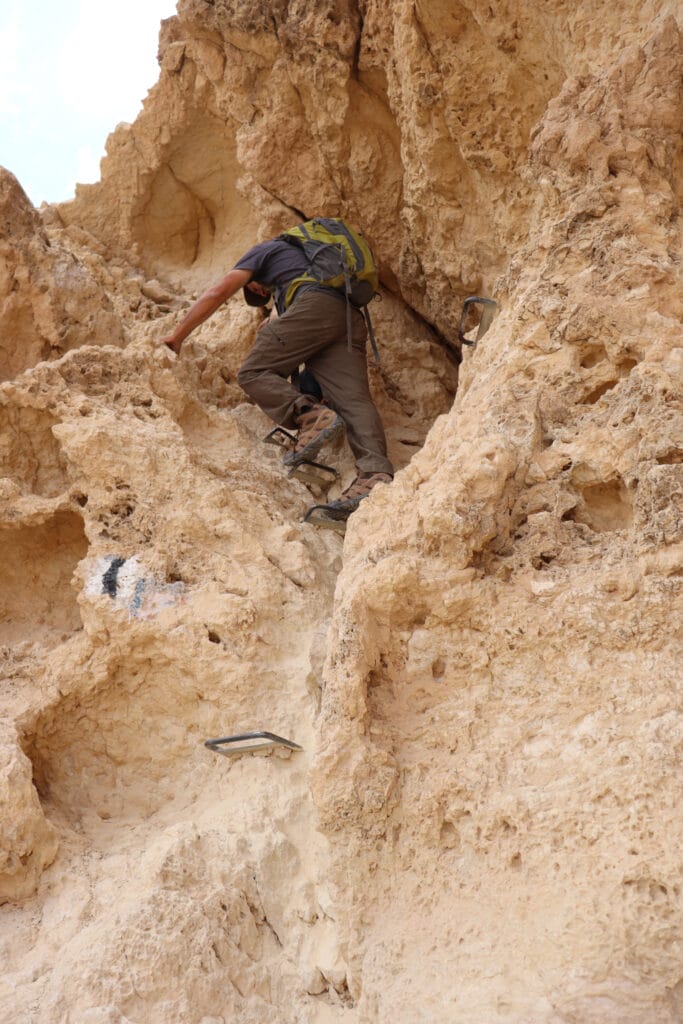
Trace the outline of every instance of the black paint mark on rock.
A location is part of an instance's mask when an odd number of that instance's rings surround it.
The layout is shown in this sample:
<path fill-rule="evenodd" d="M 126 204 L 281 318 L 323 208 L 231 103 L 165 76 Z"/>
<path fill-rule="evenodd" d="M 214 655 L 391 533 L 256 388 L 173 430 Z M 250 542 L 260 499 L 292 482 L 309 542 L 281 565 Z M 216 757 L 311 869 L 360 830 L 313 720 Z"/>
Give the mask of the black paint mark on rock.
<path fill-rule="evenodd" d="M 112 599 L 116 596 L 117 590 L 117 578 L 119 570 L 126 560 L 124 558 L 114 557 L 102 578 L 103 588 L 102 592 L 108 594 Z"/>

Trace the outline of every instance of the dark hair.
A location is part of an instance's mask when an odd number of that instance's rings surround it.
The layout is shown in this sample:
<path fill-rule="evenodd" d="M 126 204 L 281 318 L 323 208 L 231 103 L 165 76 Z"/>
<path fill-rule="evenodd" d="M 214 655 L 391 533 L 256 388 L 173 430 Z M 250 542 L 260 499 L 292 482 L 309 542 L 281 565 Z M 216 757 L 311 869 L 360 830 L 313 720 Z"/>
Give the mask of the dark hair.
<path fill-rule="evenodd" d="M 265 296 L 250 290 L 246 284 L 243 289 L 244 298 L 248 305 L 255 307 L 260 307 L 264 306 L 269 302 L 271 297 L 269 293 Z"/>

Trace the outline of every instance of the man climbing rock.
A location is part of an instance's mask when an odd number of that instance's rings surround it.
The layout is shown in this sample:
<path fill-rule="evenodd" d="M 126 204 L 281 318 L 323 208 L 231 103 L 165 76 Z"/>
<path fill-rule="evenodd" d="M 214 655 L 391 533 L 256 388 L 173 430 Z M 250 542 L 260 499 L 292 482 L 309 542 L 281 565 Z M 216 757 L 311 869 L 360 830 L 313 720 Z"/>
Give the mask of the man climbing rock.
<path fill-rule="evenodd" d="M 286 428 L 297 428 L 296 447 L 285 456 L 285 463 L 291 466 L 314 460 L 322 445 L 340 435 L 345 428 L 359 474 L 338 500 L 320 508 L 330 509 L 332 521 L 344 521 L 377 483 L 391 481 L 394 469 L 388 459 L 384 429 L 369 391 L 366 355 L 366 324 L 358 309 L 351 307 L 349 315 L 344 291 L 309 280 L 309 260 L 303 250 L 280 237 L 253 246 L 220 281 L 200 296 L 173 332 L 159 341 L 178 355 L 187 336 L 241 289 L 249 306 L 266 306 L 272 295 L 279 315 L 261 324 L 251 351 L 239 371 L 237 379 L 242 388 L 274 422 Z M 325 404 L 316 395 L 300 391 L 288 380 L 304 363 L 307 371 L 302 380 L 319 384 Z"/>

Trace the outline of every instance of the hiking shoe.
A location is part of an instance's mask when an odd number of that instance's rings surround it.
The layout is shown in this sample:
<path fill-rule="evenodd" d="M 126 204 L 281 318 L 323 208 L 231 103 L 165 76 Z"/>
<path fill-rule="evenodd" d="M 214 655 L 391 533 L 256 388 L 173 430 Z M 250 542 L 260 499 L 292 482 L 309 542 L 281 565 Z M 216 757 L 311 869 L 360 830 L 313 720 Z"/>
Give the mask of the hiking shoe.
<path fill-rule="evenodd" d="M 366 497 L 378 483 L 390 483 L 393 478 L 390 474 L 376 472 L 372 473 L 359 474 L 337 500 L 328 503 L 326 507 L 329 511 L 331 517 L 337 520 L 347 518 L 358 506 L 361 500 Z"/>
<path fill-rule="evenodd" d="M 304 517 L 304 522 L 323 528 L 331 529 L 343 534 L 346 528 L 346 521 L 359 505 L 361 500 L 367 496 L 376 484 L 392 482 L 393 477 L 385 473 L 368 473 L 359 475 L 337 500 L 321 505 L 311 506 Z"/>
<path fill-rule="evenodd" d="M 334 410 L 321 404 L 316 404 L 297 417 L 298 431 L 295 449 L 284 456 L 284 463 L 288 466 L 295 466 L 302 462 L 313 460 L 324 444 L 333 440 L 340 436 L 344 429 L 344 421 Z"/>
<path fill-rule="evenodd" d="M 341 495 L 339 500 L 355 500 L 359 501 L 368 495 L 377 483 L 388 483 L 392 481 L 393 477 L 386 473 L 374 472 L 376 473 L 362 473 L 357 476 Z"/>

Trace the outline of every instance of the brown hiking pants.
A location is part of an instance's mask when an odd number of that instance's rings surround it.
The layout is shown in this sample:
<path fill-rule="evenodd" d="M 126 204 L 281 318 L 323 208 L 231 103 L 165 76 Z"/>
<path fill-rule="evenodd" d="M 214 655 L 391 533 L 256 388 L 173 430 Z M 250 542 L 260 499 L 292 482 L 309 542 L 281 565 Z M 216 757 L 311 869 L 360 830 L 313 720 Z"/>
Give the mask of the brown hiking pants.
<path fill-rule="evenodd" d="M 348 439 L 359 471 L 393 474 L 393 467 L 387 457 L 386 438 L 380 418 L 369 391 L 366 356 L 366 328 L 363 316 L 358 310 L 352 308 L 352 350 L 348 351 L 346 305 L 339 297 L 322 291 L 308 290 L 298 296 L 283 316 L 269 322 L 259 330 L 253 347 L 238 373 L 237 382 L 271 419 L 285 427 L 294 427 L 294 415 L 312 403 L 288 381 L 289 375 L 305 363 L 318 381 L 326 401 L 345 421 Z"/>

